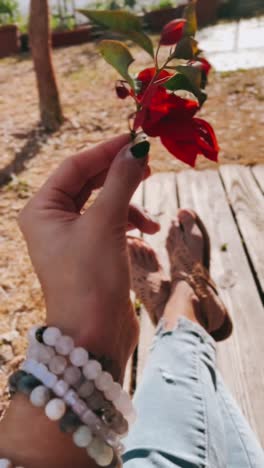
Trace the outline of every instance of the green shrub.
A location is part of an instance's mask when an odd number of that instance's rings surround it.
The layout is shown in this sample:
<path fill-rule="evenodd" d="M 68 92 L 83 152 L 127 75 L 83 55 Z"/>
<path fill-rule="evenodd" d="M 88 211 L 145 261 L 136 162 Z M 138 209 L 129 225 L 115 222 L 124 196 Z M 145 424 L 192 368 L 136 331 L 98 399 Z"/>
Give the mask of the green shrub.
<path fill-rule="evenodd" d="M 16 0 L 0 0 L 0 25 L 8 24 L 13 23 L 18 19 L 19 15 L 19 10 L 18 1 Z"/>

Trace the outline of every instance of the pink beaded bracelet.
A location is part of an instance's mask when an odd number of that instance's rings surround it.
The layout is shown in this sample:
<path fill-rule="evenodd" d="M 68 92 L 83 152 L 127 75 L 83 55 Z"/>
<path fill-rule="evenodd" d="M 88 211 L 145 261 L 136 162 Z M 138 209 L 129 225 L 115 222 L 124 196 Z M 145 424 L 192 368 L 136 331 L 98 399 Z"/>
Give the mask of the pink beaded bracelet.
<path fill-rule="evenodd" d="M 82 375 L 89 381 L 93 381 L 97 389 L 103 392 L 107 400 L 113 403 L 116 409 L 121 412 L 130 425 L 136 420 L 136 413 L 129 396 L 122 388 L 119 383 L 114 382 L 112 376 L 107 372 L 103 371 L 102 366 L 99 362 L 93 359 L 89 359 L 89 353 L 82 347 L 74 347 L 74 343 L 71 337 L 62 335 L 59 329 L 55 327 L 38 327 L 34 326 L 29 333 L 29 339 L 30 343 L 28 356 L 40 361 L 44 364 L 48 363 L 50 370 L 56 370 L 56 372 L 66 373 L 65 380 L 72 385 L 77 384 Z M 68 356 L 71 366 L 67 367 L 66 356 Z"/>

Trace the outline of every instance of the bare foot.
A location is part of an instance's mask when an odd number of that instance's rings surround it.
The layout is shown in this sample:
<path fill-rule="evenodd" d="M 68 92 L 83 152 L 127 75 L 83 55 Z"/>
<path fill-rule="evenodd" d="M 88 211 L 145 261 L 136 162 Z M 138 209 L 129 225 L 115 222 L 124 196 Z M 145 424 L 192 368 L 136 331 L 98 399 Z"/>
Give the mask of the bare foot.
<path fill-rule="evenodd" d="M 165 306 L 170 295 L 170 290 L 171 288 L 170 281 L 166 276 L 164 271 L 158 260 L 156 253 L 146 242 L 140 239 L 127 236 L 127 240 L 129 249 L 131 266 L 132 289 L 134 290 L 137 296 L 144 305 L 150 316 L 152 322 L 156 325 L 163 314 Z"/>
<path fill-rule="evenodd" d="M 171 265 L 172 293 L 165 310 L 164 316 L 171 324 L 176 322 L 179 315 L 185 315 L 191 319 L 199 323 L 217 340 L 222 340 L 228 337 L 232 331 L 232 324 L 225 307 L 217 294 L 216 288 L 209 275 L 210 249 L 209 237 L 204 226 L 199 218 L 194 212 L 187 210 L 180 210 L 177 217 L 172 223 L 167 240 L 167 248 Z"/>

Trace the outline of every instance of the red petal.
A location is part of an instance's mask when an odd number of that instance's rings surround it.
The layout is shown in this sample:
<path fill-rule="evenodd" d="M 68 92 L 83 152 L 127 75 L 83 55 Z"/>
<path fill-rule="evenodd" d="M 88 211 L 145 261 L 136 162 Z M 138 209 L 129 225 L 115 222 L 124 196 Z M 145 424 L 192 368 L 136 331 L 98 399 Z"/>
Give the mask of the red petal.
<path fill-rule="evenodd" d="M 184 29 L 186 23 L 186 19 L 176 19 L 166 24 L 163 29 L 161 35 L 160 44 L 163 45 L 173 45 L 177 43 L 182 38 Z"/>
<path fill-rule="evenodd" d="M 217 162 L 218 158 L 218 154 L 220 149 L 217 140 L 215 133 L 212 127 L 209 123 L 202 119 L 195 118 L 193 119 L 196 129 L 196 141 L 199 148 L 199 153 L 203 154 L 207 158 L 213 161 Z"/>
<path fill-rule="evenodd" d="M 212 65 L 204 58 L 198 58 L 199 62 L 201 62 L 202 68 L 202 69 L 206 74 L 207 75 L 208 75 L 212 67 Z"/>
<path fill-rule="evenodd" d="M 117 96 L 121 99 L 126 99 L 129 95 L 130 97 L 130 91 L 123 85 L 125 84 L 116 84 L 116 86 L 115 88 Z"/>
<path fill-rule="evenodd" d="M 184 162 L 193 167 L 194 167 L 197 156 L 199 152 L 199 148 L 196 142 L 195 131 L 195 127 L 193 124 L 193 120 L 189 120 L 191 121 L 178 123 L 172 122 L 168 123 L 163 126 L 161 137 L 161 141 L 171 154 L 172 154 L 178 159 Z"/>

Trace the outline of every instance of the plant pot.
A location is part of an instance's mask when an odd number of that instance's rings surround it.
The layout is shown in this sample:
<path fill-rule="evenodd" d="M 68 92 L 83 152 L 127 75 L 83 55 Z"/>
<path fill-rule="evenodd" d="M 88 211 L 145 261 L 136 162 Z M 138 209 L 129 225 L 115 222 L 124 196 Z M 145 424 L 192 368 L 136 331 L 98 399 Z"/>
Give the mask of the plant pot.
<path fill-rule="evenodd" d="M 218 16 L 218 12 L 220 5 L 220 0 L 198 0 L 197 3 L 197 18 L 199 27 L 203 27 L 216 22 Z"/>
<path fill-rule="evenodd" d="M 91 40 L 91 28 L 90 26 L 86 26 L 84 27 L 79 27 L 73 30 L 65 31 L 53 31 L 52 34 L 52 45 L 54 48 L 66 46 L 70 46 L 80 44 L 87 42 Z"/>
<path fill-rule="evenodd" d="M 184 7 L 184 5 L 183 5 L 176 8 L 171 8 L 171 7 L 159 9 L 147 12 L 144 16 L 144 22 L 147 28 L 148 27 L 151 31 L 156 32 L 160 32 L 163 27 L 170 21 L 176 18 L 180 18 L 182 15 Z"/>
<path fill-rule="evenodd" d="M 19 31 L 16 25 L 6 25 L 0 27 L 0 58 L 6 57 L 18 53 L 20 48 L 20 40 Z"/>
<path fill-rule="evenodd" d="M 27 33 L 23 33 L 24 34 L 21 34 L 20 39 L 21 45 L 21 49 L 20 47 L 21 52 L 28 52 L 29 50 L 29 35 Z"/>
<path fill-rule="evenodd" d="M 183 2 L 183 4 L 175 8 L 164 8 L 147 12 L 144 16 L 144 21 L 146 25 L 151 31 L 156 32 L 160 32 L 163 27 L 170 21 L 177 18 L 181 18 L 183 14 L 184 8 L 188 1 Z M 197 0 L 197 15 L 198 23 L 199 27 L 203 27 L 216 21 L 220 0 Z"/>

